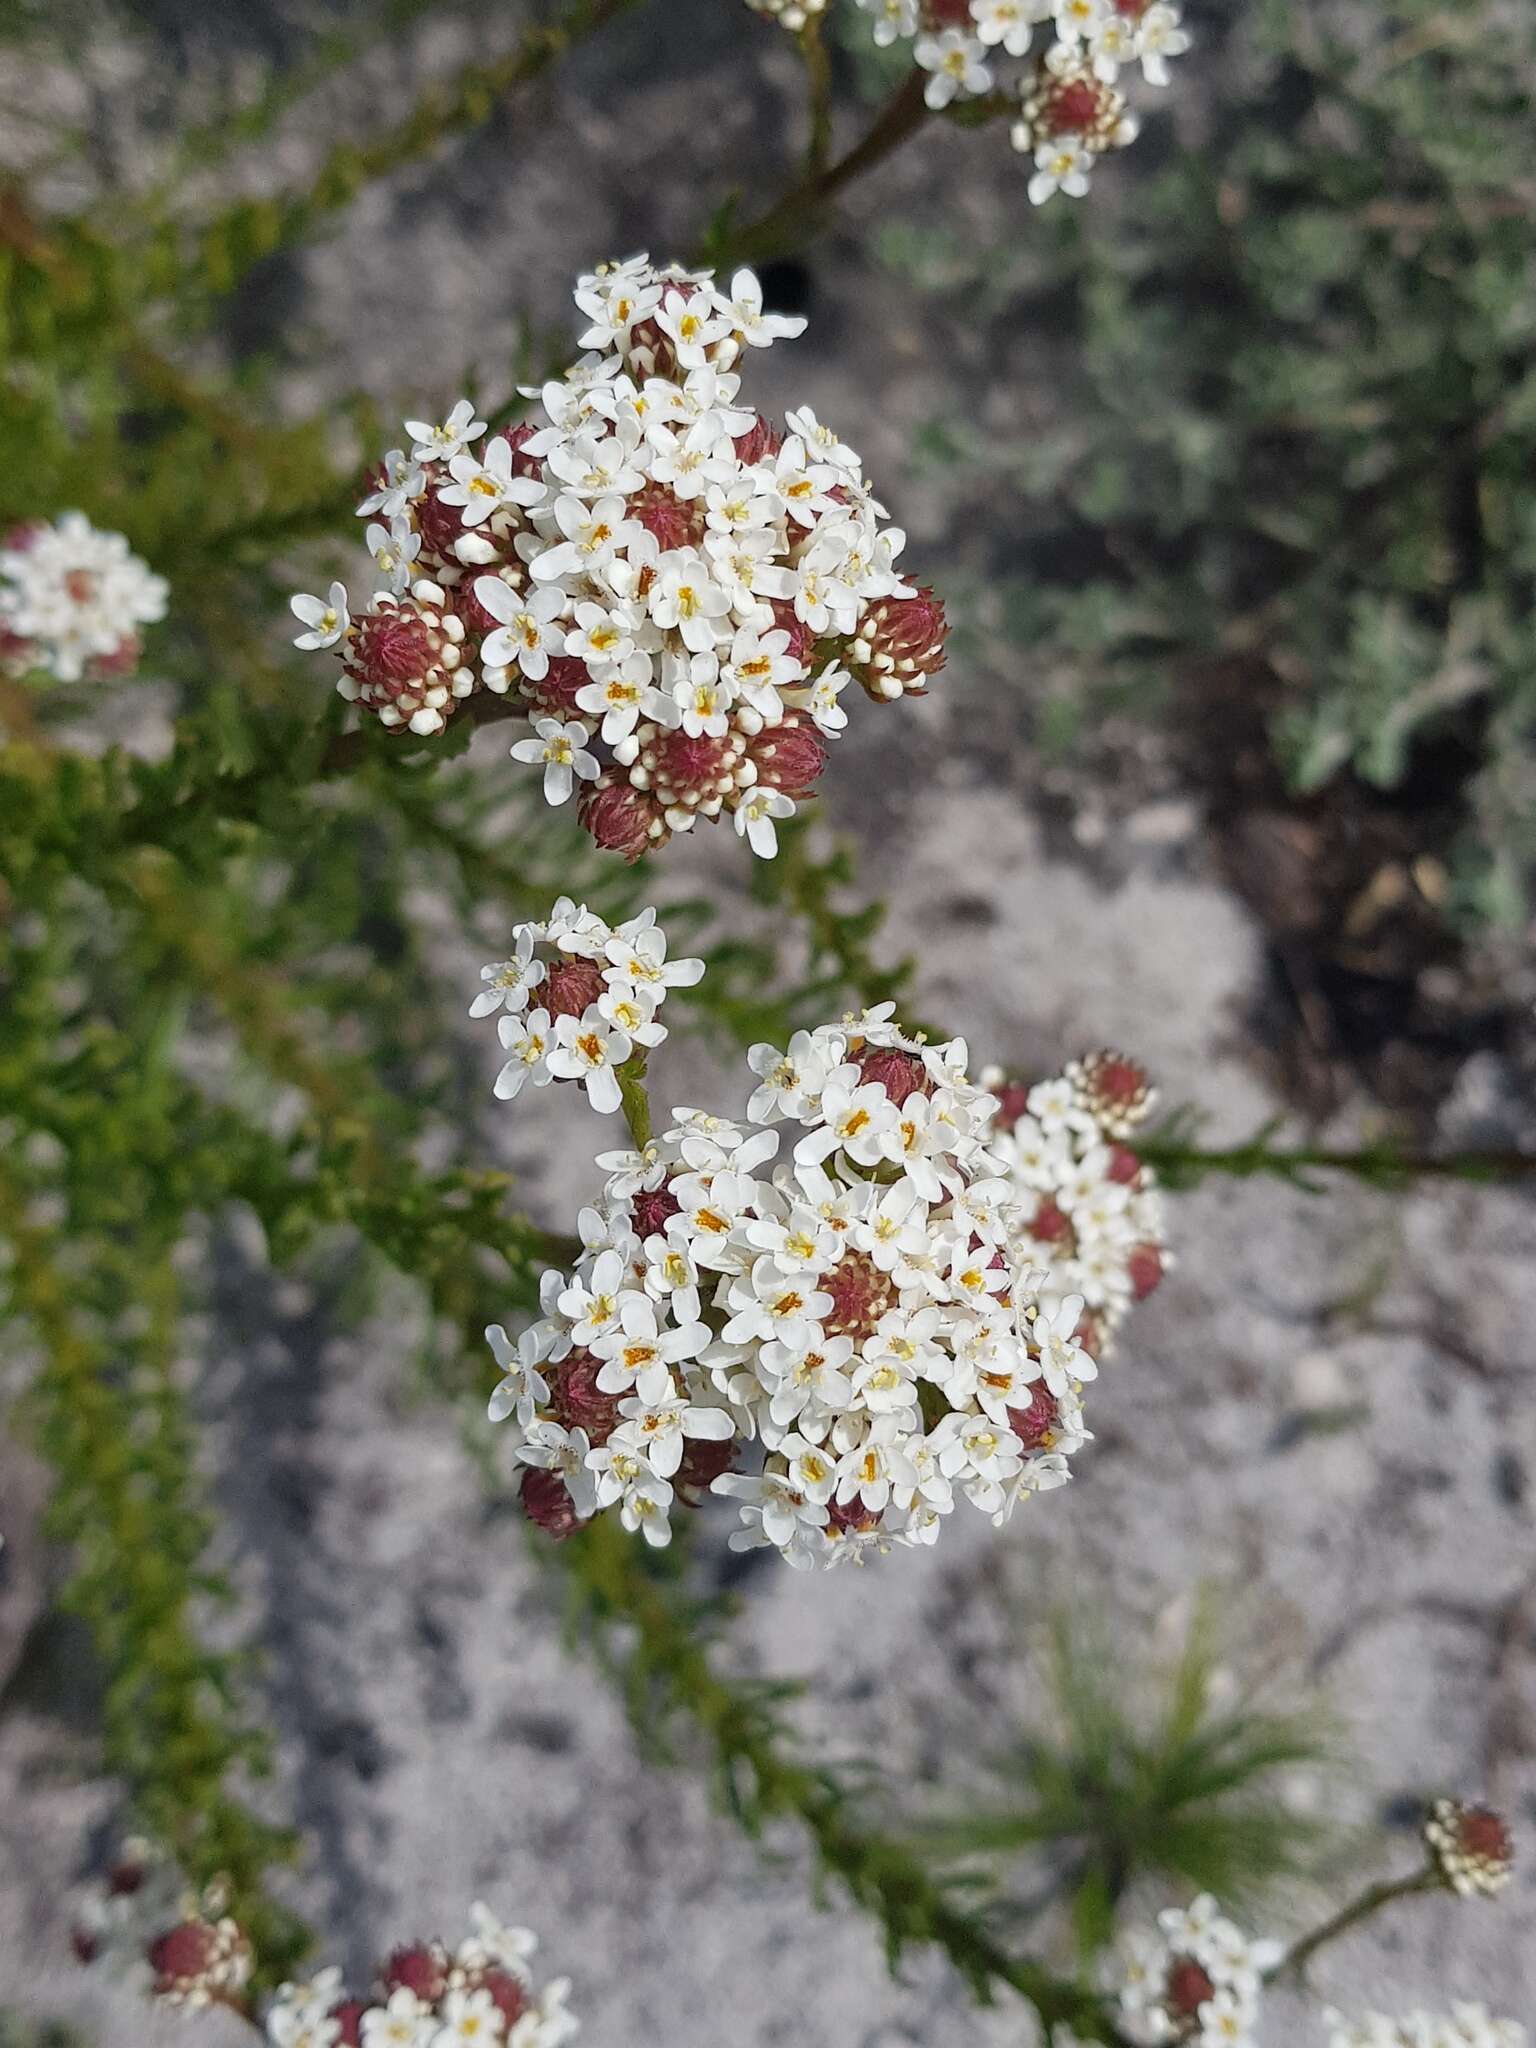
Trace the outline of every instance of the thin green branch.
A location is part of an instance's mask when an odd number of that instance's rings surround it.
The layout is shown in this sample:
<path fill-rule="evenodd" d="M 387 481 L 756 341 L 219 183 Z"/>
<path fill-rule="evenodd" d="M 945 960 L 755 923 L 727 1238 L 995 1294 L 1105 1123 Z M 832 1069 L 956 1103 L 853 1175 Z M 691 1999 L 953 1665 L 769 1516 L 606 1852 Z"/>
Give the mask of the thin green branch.
<path fill-rule="evenodd" d="M 1312 1188 L 1312 1174 L 1341 1174 L 1384 1189 L 1397 1189 L 1421 1179 L 1447 1179 L 1486 1184 L 1536 1178 L 1536 1154 L 1513 1148 L 1478 1148 L 1442 1153 L 1401 1146 L 1388 1138 L 1357 1148 L 1303 1145 L 1281 1147 L 1270 1142 L 1279 1125 L 1269 1122 L 1249 1139 L 1228 1147 L 1205 1148 L 1154 1133 L 1131 1141 L 1131 1149 L 1173 1189 L 1194 1187 L 1212 1175 L 1246 1178 L 1269 1176 Z"/>
<path fill-rule="evenodd" d="M 1427 1867 L 1399 1880 L 1384 1880 L 1373 1884 L 1315 1929 L 1292 1944 L 1271 1974 L 1272 1978 L 1301 1975 L 1312 1958 L 1324 1947 L 1356 1928 L 1388 1906 L 1400 1900 L 1443 1889 L 1443 1882 L 1433 1867 Z"/>

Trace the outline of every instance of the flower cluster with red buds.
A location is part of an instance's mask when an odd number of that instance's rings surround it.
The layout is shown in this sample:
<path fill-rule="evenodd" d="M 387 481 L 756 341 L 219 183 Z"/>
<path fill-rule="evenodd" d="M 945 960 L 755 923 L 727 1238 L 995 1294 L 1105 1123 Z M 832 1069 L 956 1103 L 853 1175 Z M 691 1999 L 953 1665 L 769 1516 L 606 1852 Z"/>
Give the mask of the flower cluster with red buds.
<path fill-rule="evenodd" d="M 1525 2027 L 1518 2021 L 1494 2018 L 1482 2003 L 1458 2003 L 1449 2016 L 1436 2016 L 1420 2010 L 1396 2019 L 1379 2013 L 1369 2013 L 1358 2019 L 1348 2018 L 1336 2011 L 1326 2013 L 1327 2048 L 1526 2048 L 1528 2036 Z"/>
<path fill-rule="evenodd" d="M 570 1981 L 559 1977 L 536 1991 L 528 1962 L 537 1947 L 536 1937 L 525 1929 L 502 1926 L 484 1905 L 472 1908 L 472 1931 L 453 1951 L 437 1939 L 396 1948 L 382 1967 L 370 1997 L 352 1996 L 344 1987 L 340 1969 L 327 1968 L 306 1983 L 282 1985 L 266 2014 L 266 2030 L 274 2048 L 502 2048 L 559 2048 L 579 2030 L 579 2023 L 566 2007 Z"/>
<path fill-rule="evenodd" d="M 740 269 L 724 289 L 709 272 L 656 268 L 641 256 L 580 278 L 575 295 L 588 352 L 566 375 L 524 395 L 542 401 L 534 418 L 493 433 L 463 399 L 440 425 L 408 420 L 411 449 L 391 451 L 360 510 L 385 586 L 354 616 L 344 586 L 292 600 L 302 648 L 332 648 L 343 663 L 339 690 L 392 731 L 437 734 L 464 700 L 484 690 L 514 701 L 533 727 L 512 756 L 542 767 L 545 797 L 559 805 L 578 792 L 578 816 L 597 843 L 633 861 L 699 821 L 729 815 L 758 856 L 776 852 L 776 827 L 812 789 L 849 717 L 841 697 L 852 682 L 878 703 L 921 692 L 943 661 L 945 612 L 930 590 L 903 582 L 895 566 L 906 536 L 886 525 L 856 453 L 806 407 L 790 412 L 782 429 L 739 400 L 742 352 L 802 331 L 804 320 L 765 312 L 758 278 Z"/>
<path fill-rule="evenodd" d="M 1157 1932 L 1138 1931 L 1127 1937 L 1121 1952 L 1119 2002 L 1121 2027 L 1131 2040 L 1151 2048 L 1173 2043 L 1188 2048 L 1255 2048 L 1264 1977 L 1281 1960 L 1279 1943 L 1249 1940 L 1235 1924 L 1221 1914 L 1214 1898 L 1203 1894 L 1188 1909 L 1171 1908 L 1158 1915 Z"/>
<path fill-rule="evenodd" d="M 173 1867 L 142 1841 L 130 1840 L 83 1906 L 72 1935 L 74 1951 L 81 1963 L 103 1963 L 122 1972 L 158 2001 L 195 2010 L 222 2003 L 243 2012 L 254 1960 L 250 1944 L 236 1921 L 228 1915 L 226 1889 L 216 1882 L 199 1892 L 189 1890 Z"/>
<path fill-rule="evenodd" d="M 1513 1869 L 1514 1853 L 1511 1833 L 1503 1817 L 1492 1808 L 1446 1799 L 1436 1800 L 1425 1822 L 1423 1836 L 1434 1866 L 1447 1887 L 1462 1897 L 1495 1896 L 1507 1885 Z"/>
<path fill-rule="evenodd" d="M 618 1069 L 638 1051 L 648 1053 L 669 1035 L 657 1016 L 670 988 L 695 985 L 706 971 L 702 959 L 667 960 L 667 942 L 652 907 L 614 928 L 584 906 L 561 897 L 547 920 L 515 926 L 511 958 L 482 967 L 483 988 L 469 1008 L 476 1018 L 499 1012 L 497 1031 L 508 1056 L 493 1085 L 497 1097 L 511 1100 L 527 1082 L 537 1087 L 562 1078 L 581 1082 L 594 1109 L 609 1114 L 622 1107 Z"/>
<path fill-rule="evenodd" d="M 1140 1161 L 1126 1142 L 1154 1107 L 1157 1098 L 1141 1065 L 1119 1053 L 1101 1049 L 1069 1064 L 1062 1075 L 1027 1088 L 992 1068 L 981 1076 L 999 1097 L 998 1127 L 990 1140 L 1023 1208 L 1021 1247 L 1045 1273 L 1047 1297 L 1073 1295 L 1084 1303 L 1079 1338 L 1095 1355 L 1104 1356 L 1131 1307 L 1156 1289 L 1172 1261 L 1165 1240 L 1161 1196 L 1154 1171 Z"/>
<path fill-rule="evenodd" d="M 46 673 L 63 683 L 124 677 L 133 674 L 140 657 L 139 628 L 164 618 L 169 586 L 132 552 L 124 535 L 95 529 L 83 514 L 71 510 L 52 523 L 34 522 L 15 527 L 0 539 L 0 674 Z"/>
<path fill-rule="evenodd" d="M 1010 132 L 1014 148 L 1034 160 L 1028 195 L 1036 206 L 1058 192 L 1077 198 L 1086 193 L 1098 157 L 1135 140 L 1137 124 L 1118 85 L 1122 72 L 1137 65 L 1147 83 L 1162 87 L 1169 82 L 1168 61 L 1191 47 L 1178 6 L 1167 0 L 857 0 L 874 18 L 873 39 L 882 46 L 914 37 L 914 62 L 929 74 L 925 103 L 934 110 L 991 92 L 998 86 L 997 65 L 1003 57 L 1029 60 L 1016 86 L 1021 108 Z M 1041 46 L 1032 49 L 1036 28 L 1046 29 Z"/>
<path fill-rule="evenodd" d="M 741 1503 L 734 1548 L 774 1547 L 794 1567 L 828 1566 L 894 1545 L 929 1544 L 962 1498 L 1003 1526 L 1023 1499 L 1066 1481 L 1068 1456 L 1085 1441 L 1080 1394 L 1097 1369 L 1077 1339 L 1081 1300 L 1044 1301 L 1020 1239 L 1020 1202 L 988 1143 L 998 1104 L 969 1080 L 963 1041 L 934 1046 L 900 1032 L 887 1005 L 749 1054 L 758 1084 L 747 1107 L 752 1129 L 683 1109 L 659 1144 L 599 1158 L 610 1174 L 601 1202 L 579 1218 L 586 1251 L 574 1273 L 544 1276 L 541 1318 L 514 1349 L 499 1327 L 487 1332 L 504 1375 L 489 1412 L 513 1428 L 527 1514 L 557 1536 L 608 1507 L 655 1545 L 669 1541 L 671 1509 L 711 1490 Z M 757 1471 L 734 1469 L 752 1443 L 761 1450 Z"/>

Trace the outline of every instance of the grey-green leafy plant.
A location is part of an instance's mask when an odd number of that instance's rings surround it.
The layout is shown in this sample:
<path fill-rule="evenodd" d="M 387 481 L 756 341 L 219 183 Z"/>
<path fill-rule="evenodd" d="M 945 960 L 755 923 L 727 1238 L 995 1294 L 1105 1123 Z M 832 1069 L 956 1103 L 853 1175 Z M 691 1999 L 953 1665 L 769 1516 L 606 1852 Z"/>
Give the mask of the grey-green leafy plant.
<path fill-rule="evenodd" d="M 1103 203 L 1056 212 L 1036 233 L 968 250 L 953 225 L 890 217 L 880 246 L 922 289 L 1029 339 L 1030 382 L 1042 394 L 1016 438 L 936 417 L 918 452 L 1024 501 L 999 536 L 994 618 L 1047 745 L 1085 741 L 1105 712 L 1177 723 L 1209 716 L 1206 685 L 1218 670 L 1237 685 L 1298 793 L 1350 774 L 1385 790 L 1420 772 L 1461 815 L 1447 898 L 1452 913 L 1519 921 L 1536 864 L 1536 281 L 1529 224 L 1536 183 L 1536 127 L 1530 119 L 1536 13 L 1495 0 L 1406 0 L 1362 10 L 1337 0 L 1256 0 L 1245 8 L 1191 5 L 1204 107 L 1182 110 L 1189 148 L 1141 143 L 1135 168 Z"/>

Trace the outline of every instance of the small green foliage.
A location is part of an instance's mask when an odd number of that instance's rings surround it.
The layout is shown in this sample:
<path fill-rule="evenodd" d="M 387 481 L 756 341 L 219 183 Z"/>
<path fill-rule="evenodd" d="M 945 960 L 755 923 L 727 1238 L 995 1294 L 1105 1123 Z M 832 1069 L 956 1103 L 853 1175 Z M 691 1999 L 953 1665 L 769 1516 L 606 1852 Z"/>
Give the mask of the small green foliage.
<path fill-rule="evenodd" d="M 1293 1894 L 1298 1881 L 1316 1875 L 1325 1852 L 1337 1843 L 1338 1829 L 1287 1804 L 1285 1778 L 1291 1771 L 1333 1771 L 1339 1762 L 1332 1723 L 1316 1710 L 1275 1707 L 1243 1692 L 1229 1699 L 1212 1600 L 1200 1603 L 1178 1656 L 1165 1669 L 1146 1661 L 1127 1674 L 1125 1653 L 1111 1644 L 1099 1619 L 1065 1611 L 1049 1622 L 1042 1660 L 1049 1719 L 1027 1729 L 988 1763 L 993 1784 L 984 1806 L 932 1825 L 921 1839 L 942 1860 L 992 1874 L 1006 1886 L 1010 1915 L 1022 1893 L 1065 1908 L 1085 1959 L 1110 1940 L 1120 1900 L 1144 1880 L 1156 1880 L 1159 1892 L 1207 1891 L 1235 1908 Z"/>

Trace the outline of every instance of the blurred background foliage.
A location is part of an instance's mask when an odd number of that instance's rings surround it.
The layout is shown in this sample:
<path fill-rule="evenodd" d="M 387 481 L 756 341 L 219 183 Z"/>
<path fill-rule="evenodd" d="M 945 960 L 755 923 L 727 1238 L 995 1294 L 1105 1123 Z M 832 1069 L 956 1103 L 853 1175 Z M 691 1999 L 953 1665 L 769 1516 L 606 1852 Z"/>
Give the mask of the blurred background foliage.
<path fill-rule="evenodd" d="M 918 444 L 923 460 L 990 479 L 1006 511 L 989 601 L 1049 747 L 1089 745 L 1106 711 L 1175 729 L 1184 717 L 1222 719 L 1211 671 L 1226 669 L 1262 712 L 1275 759 L 1295 793 L 1353 779 L 1378 792 L 1428 778 L 1455 804 L 1459 822 L 1442 904 L 1452 919 L 1517 924 L 1528 915 L 1536 848 L 1536 269 L 1529 225 L 1536 202 L 1536 12 L 1498 0 L 1409 0 L 1385 10 L 1310 0 L 1257 0 L 1200 20 L 1199 114 L 1180 109 L 1190 148 L 1175 148 L 1160 124 L 1085 206 L 1050 209 L 1000 246 L 968 244 L 964 223 L 888 219 L 875 238 L 881 257 L 927 293 L 1042 341 L 1043 404 L 1023 400 L 1017 436 L 935 416 Z"/>

